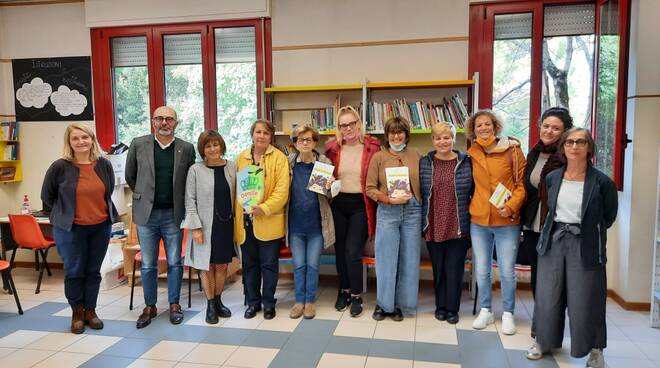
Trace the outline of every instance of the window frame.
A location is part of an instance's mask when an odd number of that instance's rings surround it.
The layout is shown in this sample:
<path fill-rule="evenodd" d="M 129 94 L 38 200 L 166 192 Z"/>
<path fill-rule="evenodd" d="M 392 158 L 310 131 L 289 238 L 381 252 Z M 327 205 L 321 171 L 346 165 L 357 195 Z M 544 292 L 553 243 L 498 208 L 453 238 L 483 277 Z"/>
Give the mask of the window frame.
<path fill-rule="evenodd" d="M 91 30 L 92 66 L 96 132 L 101 147 L 106 150 L 116 141 L 116 129 L 111 56 L 111 39 L 117 37 L 145 36 L 147 40 L 147 63 L 149 86 L 149 116 L 157 106 L 165 105 L 164 35 L 201 33 L 202 41 L 202 69 L 204 104 L 204 129 L 217 129 L 217 108 L 215 44 L 215 28 L 247 27 L 251 26 L 255 28 L 256 68 L 257 117 L 262 118 L 262 86 L 271 84 L 272 78 L 272 64 L 271 22 L 270 18 L 255 19 L 150 25 L 136 26 L 95 28 Z M 150 132 L 154 128 L 150 123 Z"/>
<path fill-rule="evenodd" d="M 595 138 L 596 128 L 598 90 L 597 85 L 599 59 L 600 13 L 600 6 L 610 0 L 510 0 L 508 1 L 487 1 L 471 3 L 469 11 L 469 62 L 468 66 L 469 76 L 479 71 L 479 99 L 478 104 L 480 108 L 492 108 L 493 78 L 493 57 L 494 23 L 495 15 L 517 13 L 532 13 L 532 62 L 530 96 L 530 114 L 529 141 L 530 147 L 539 140 L 539 126 L 537 122 L 541 115 L 542 68 L 543 12 L 545 7 L 553 5 L 595 4 L 595 33 L 594 58 L 591 131 Z M 623 190 L 624 152 L 628 142 L 625 129 L 627 90 L 630 0 L 619 0 L 618 18 L 619 46 L 619 64 L 617 90 L 617 106 L 613 156 L 612 177 L 619 190 Z"/>

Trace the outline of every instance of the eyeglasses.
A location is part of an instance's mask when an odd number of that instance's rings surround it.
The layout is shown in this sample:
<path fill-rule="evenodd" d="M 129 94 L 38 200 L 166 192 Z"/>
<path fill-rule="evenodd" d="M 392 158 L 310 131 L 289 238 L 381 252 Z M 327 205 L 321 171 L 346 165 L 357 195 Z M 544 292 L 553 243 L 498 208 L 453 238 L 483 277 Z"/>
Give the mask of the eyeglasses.
<path fill-rule="evenodd" d="M 587 143 L 587 140 L 582 138 L 574 140 L 572 139 L 568 139 L 564 142 L 564 146 L 567 147 L 572 147 L 575 145 L 577 145 L 579 147 L 585 147 Z"/>
<path fill-rule="evenodd" d="M 310 137 L 308 138 L 297 138 L 295 139 L 295 143 L 302 143 L 302 144 L 315 142 L 316 141 L 312 138 Z"/>
<path fill-rule="evenodd" d="M 160 116 L 154 116 L 152 120 L 157 123 L 161 123 L 164 121 L 165 121 L 169 124 L 171 124 L 175 122 L 177 120 L 173 117 L 167 116 L 168 117 Z"/>
<path fill-rule="evenodd" d="M 392 131 L 388 132 L 388 135 L 397 136 L 401 136 L 401 135 L 405 136 L 406 134 L 406 132 L 401 130 L 402 131 Z"/>
<path fill-rule="evenodd" d="M 355 128 L 358 122 L 357 120 L 344 124 L 340 124 L 338 125 L 340 130 L 344 130 L 349 129 L 347 128 L 354 129 Z"/>

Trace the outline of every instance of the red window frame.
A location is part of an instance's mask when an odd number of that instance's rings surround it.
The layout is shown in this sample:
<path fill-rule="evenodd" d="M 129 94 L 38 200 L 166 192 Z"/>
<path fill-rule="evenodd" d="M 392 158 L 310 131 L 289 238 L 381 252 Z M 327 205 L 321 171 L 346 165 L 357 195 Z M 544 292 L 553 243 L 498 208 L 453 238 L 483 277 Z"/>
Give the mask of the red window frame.
<path fill-rule="evenodd" d="M 157 107 L 165 104 L 164 52 L 163 36 L 172 34 L 201 33 L 202 39 L 202 68 L 204 104 L 204 124 L 206 129 L 217 129 L 217 122 L 215 44 L 214 32 L 216 28 L 223 28 L 253 26 L 255 28 L 257 80 L 257 114 L 261 118 L 262 111 L 262 80 L 265 85 L 270 85 L 272 80 L 272 65 L 271 20 L 268 18 L 226 21 L 118 27 L 95 28 L 91 30 L 92 66 L 96 131 L 101 147 L 107 150 L 115 141 L 115 119 L 111 57 L 111 39 L 115 37 L 144 36 L 147 40 L 147 59 L 149 78 L 149 94 L 150 114 Z"/>
<path fill-rule="evenodd" d="M 596 134 L 597 89 L 599 24 L 600 16 L 600 6 L 609 0 L 539 0 L 535 1 L 523 0 L 513 0 L 498 2 L 478 2 L 470 4 L 469 17 L 469 75 L 480 72 L 479 99 L 478 104 L 480 108 L 492 108 L 494 16 L 499 14 L 522 13 L 532 13 L 533 24 L 532 33 L 532 67 L 531 74 L 529 139 L 530 147 L 539 140 L 539 128 L 537 122 L 541 115 L 542 71 L 542 54 L 541 41 L 543 37 L 543 10 L 545 6 L 592 3 L 596 6 L 595 30 L 596 42 L 595 48 L 592 126 L 592 134 Z M 630 0 L 619 0 L 618 24 L 620 36 L 616 123 L 614 145 L 613 178 L 619 190 L 622 190 L 623 180 L 624 151 L 627 145 L 625 130 L 628 60 L 629 28 Z"/>

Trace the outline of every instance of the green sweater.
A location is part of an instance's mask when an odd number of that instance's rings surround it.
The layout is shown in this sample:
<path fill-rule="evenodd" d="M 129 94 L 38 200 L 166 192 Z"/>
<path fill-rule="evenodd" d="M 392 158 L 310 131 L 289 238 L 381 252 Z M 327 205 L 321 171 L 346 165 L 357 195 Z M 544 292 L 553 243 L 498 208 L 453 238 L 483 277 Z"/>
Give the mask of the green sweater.
<path fill-rule="evenodd" d="M 173 193 L 174 156 L 175 142 L 165 149 L 162 149 L 156 141 L 154 147 L 155 191 L 153 208 L 172 208 L 174 204 Z"/>

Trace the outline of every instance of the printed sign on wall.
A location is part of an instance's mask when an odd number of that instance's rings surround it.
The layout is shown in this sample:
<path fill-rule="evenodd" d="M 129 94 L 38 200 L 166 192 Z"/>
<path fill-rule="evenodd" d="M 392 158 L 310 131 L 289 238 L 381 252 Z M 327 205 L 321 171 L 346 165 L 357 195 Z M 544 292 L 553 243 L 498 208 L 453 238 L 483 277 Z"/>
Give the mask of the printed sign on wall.
<path fill-rule="evenodd" d="M 93 120 L 91 73 L 90 57 L 59 57 L 53 58 L 18 59 L 12 60 L 16 118 L 17 121 L 68 121 Z"/>

